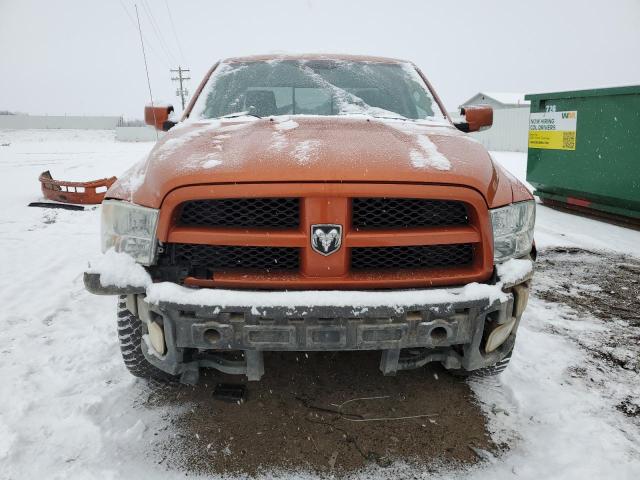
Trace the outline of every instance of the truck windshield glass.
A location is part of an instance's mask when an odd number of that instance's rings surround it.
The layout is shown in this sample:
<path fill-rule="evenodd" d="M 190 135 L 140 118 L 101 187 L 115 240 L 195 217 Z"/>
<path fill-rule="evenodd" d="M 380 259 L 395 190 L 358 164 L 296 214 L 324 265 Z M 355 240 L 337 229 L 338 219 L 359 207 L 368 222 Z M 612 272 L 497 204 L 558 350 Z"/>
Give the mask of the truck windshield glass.
<path fill-rule="evenodd" d="M 422 79 L 410 64 L 321 60 L 276 60 L 221 64 L 209 80 L 193 109 L 192 118 L 215 118 L 237 114 L 249 114 L 262 117 L 280 115 L 338 115 L 361 114 L 384 118 L 429 119 L 443 121 L 444 116 Z"/>

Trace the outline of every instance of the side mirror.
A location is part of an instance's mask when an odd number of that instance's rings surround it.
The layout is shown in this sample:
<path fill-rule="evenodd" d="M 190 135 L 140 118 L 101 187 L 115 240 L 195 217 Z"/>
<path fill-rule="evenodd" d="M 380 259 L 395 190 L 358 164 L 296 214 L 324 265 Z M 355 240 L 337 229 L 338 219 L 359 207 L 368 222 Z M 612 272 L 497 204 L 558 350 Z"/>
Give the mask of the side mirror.
<path fill-rule="evenodd" d="M 493 120 L 493 107 L 486 105 L 479 105 L 475 106 L 470 106 L 462 107 L 460 112 L 465 118 L 465 122 L 454 123 L 455 127 L 464 132 L 474 132 L 488 129 L 492 126 Z"/>
<path fill-rule="evenodd" d="M 176 122 L 169 120 L 169 116 L 174 110 L 173 106 L 170 105 L 166 106 L 145 106 L 144 113 L 145 123 L 152 126 L 158 130 L 167 131 L 174 126 L 175 126 Z"/>

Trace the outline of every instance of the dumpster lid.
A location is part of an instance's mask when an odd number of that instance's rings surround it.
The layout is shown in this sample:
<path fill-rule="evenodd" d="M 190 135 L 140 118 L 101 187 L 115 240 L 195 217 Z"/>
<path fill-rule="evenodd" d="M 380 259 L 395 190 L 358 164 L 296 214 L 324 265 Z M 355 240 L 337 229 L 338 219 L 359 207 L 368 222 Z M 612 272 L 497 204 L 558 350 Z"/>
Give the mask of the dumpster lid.
<path fill-rule="evenodd" d="M 549 99 L 568 98 L 589 97 L 613 95 L 636 94 L 640 94 L 640 85 L 628 85 L 630 86 L 612 87 L 569 91 L 551 92 L 547 93 L 525 94 L 525 100 L 540 100 Z"/>

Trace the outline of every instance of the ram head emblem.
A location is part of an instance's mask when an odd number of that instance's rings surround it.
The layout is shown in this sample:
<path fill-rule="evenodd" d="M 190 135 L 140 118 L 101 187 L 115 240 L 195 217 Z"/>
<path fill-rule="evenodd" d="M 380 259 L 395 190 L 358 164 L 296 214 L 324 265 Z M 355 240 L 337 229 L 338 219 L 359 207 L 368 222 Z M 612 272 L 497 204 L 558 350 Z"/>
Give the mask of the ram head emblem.
<path fill-rule="evenodd" d="M 335 252 L 340 248 L 342 241 L 342 226 L 334 224 L 316 224 L 311 226 L 311 242 L 313 250 L 323 255 L 328 256 Z"/>

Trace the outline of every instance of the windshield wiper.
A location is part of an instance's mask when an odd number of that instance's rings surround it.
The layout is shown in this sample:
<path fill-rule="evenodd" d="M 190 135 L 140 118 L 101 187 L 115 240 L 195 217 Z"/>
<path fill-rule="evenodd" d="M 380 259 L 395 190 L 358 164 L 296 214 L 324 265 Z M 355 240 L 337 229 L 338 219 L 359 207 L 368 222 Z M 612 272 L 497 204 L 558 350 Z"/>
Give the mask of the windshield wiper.
<path fill-rule="evenodd" d="M 393 119 L 405 121 L 410 121 L 413 120 L 403 116 L 398 117 L 392 116 L 374 116 L 374 118 L 387 119 Z"/>
<path fill-rule="evenodd" d="M 244 112 L 236 112 L 221 116 L 220 118 L 236 118 L 244 116 L 252 116 L 260 119 L 264 117 L 257 114 L 247 111 L 242 111 Z"/>
<path fill-rule="evenodd" d="M 382 116 L 372 115 L 371 113 L 363 112 L 340 112 L 336 115 L 340 116 L 359 115 L 368 116 L 372 118 L 385 119 L 395 119 L 399 120 L 408 121 L 413 120 L 403 116 L 395 117 L 397 116 Z"/>

